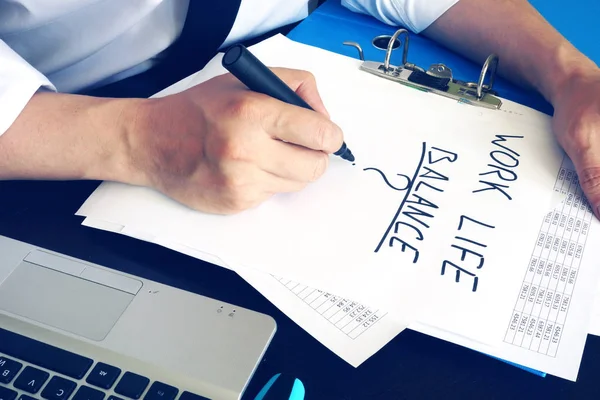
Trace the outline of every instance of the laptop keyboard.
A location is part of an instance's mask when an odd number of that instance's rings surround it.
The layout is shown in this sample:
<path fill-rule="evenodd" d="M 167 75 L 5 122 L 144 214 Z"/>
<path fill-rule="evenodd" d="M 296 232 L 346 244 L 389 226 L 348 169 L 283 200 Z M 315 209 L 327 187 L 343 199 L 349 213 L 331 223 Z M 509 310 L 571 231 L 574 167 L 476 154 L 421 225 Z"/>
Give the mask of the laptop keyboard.
<path fill-rule="evenodd" d="M 125 371 L 118 367 L 88 358 L 26 337 L 0 328 L 0 400 L 175 400 L 208 400 L 207 398 L 187 391 L 182 392 L 175 387 L 158 381 L 153 381 L 132 371 Z"/>

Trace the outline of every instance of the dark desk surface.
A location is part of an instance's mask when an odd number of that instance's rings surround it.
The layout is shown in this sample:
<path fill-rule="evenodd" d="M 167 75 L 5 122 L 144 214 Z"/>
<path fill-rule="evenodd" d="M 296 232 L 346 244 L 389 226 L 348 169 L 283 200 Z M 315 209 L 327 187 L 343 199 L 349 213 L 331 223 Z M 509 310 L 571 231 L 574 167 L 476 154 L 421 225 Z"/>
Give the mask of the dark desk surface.
<path fill-rule="evenodd" d="M 410 331 L 402 333 L 356 370 L 333 354 L 284 315 L 260 294 L 234 273 L 161 247 L 118 235 L 81 226 L 81 219 L 73 214 L 97 186 L 98 182 L 0 182 L 0 234 L 25 241 L 92 262 L 272 315 L 278 323 L 278 331 L 273 342 L 248 389 L 246 398 L 252 399 L 261 386 L 275 373 L 287 372 L 301 379 L 306 387 L 308 399 L 486 398 L 545 399 L 564 398 L 584 399 L 600 397 L 600 384 L 596 376 L 600 368 L 600 339 L 590 335 L 577 384 L 549 376 L 542 378 L 470 350 L 433 338 Z"/>

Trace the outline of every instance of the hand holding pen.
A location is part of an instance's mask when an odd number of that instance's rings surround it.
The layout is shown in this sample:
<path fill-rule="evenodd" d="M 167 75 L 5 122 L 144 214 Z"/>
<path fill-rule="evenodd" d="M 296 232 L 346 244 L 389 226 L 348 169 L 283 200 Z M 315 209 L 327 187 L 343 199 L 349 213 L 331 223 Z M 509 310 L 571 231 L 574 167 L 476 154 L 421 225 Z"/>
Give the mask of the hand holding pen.
<path fill-rule="evenodd" d="M 255 207 L 275 194 L 299 191 L 322 176 L 328 167 L 332 154 L 342 149 L 342 157 L 350 160 L 352 156 L 345 146 L 341 129 L 330 120 L 318 92 L 313 75 L 305 71 L 282 68 L 272 69 L 288 91 L 307 105 L 299 106 L 250 89 L 232 74 L 222 74 L 174 95 L 140 100 L 134 110 L 126 115 L 134 127 L 127 134 L 127 146 L 123 148 L 129 152 L 128 159 L 136 161 L 130 169 L 131 177 L 126 183 L 152 187 L 190 208 L 208 213 L 233 214 Z"/>
<path fill-rule="evenodd" d="M 313 108 L 264 64 L 259 60 L 247 49 L 242 45 L 237 44 L 227 50 L 222 60 L 222 65 L 231 73 L 235 76 L 251 90 L 258 92 L 277 99 L 286 103 L 307 109 L 313 110 Z M 348 161 L 356 160 L 344 141 L 334 154 Z M 318 105 L 323 105 L 319 98 Z"/>

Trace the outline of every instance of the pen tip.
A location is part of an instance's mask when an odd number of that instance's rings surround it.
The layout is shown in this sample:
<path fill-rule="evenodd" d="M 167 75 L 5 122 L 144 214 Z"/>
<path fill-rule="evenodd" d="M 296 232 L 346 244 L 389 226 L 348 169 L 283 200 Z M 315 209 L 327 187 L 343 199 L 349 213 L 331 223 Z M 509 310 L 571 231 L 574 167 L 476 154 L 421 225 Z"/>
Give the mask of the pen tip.
<path fill-rule="evenodd" d="M 354 156 L 350 150 L 351 149 L 347 149 L 344 153 L 343 155 L 342 153 L 342 158 L 351 162 L 355 161 L 355 157 Z"/>
<path fill-rule="evenodd" d="M 347 144 L 343 143 L 340 149 L 334 153 L 335 155 L 339 156 L 343 159 L 347 160 L 351 162 L 355 160 L 355 158 L 351 151 L 346 145 Z"/>

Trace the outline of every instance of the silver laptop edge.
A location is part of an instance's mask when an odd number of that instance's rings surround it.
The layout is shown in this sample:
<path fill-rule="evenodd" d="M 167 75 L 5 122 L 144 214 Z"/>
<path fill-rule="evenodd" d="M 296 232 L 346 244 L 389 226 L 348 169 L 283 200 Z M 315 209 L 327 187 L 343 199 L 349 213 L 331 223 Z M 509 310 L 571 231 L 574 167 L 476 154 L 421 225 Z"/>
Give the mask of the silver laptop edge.
<path fill-rule="evenodd" d="M 182 392 L 187 391 L 215 399 L 240 399 L 276 332 L 276 323 L 270 316 L 91 263 L 8 238 L 0 235 L 0 327 L 42 342 L 118 367 L 176 387 Z"/>

